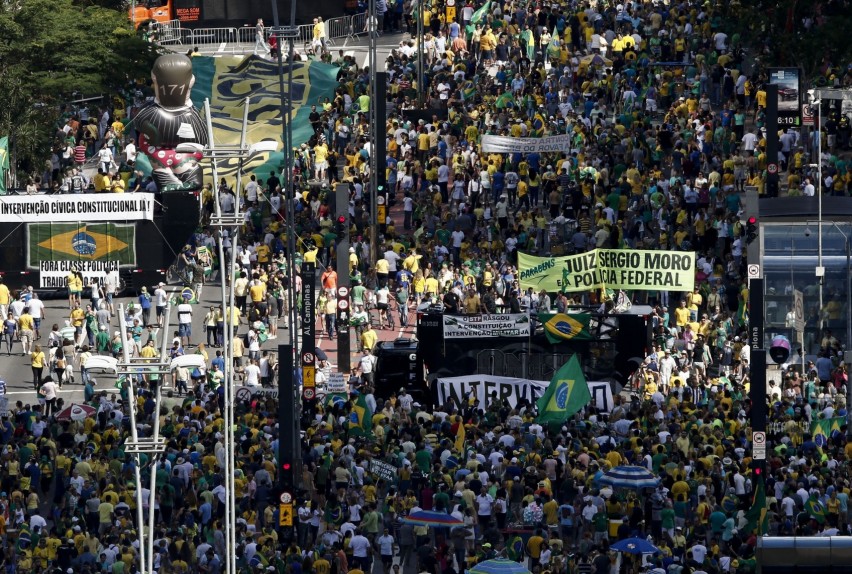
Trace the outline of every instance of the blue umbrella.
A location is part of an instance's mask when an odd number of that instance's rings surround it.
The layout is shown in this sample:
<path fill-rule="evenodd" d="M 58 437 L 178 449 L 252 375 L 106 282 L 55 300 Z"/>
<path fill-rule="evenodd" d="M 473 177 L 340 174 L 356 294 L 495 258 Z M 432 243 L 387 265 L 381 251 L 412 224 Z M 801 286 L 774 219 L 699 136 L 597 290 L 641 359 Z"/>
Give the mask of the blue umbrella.
<path fill-rule="evenodd" d="M 655 554 L 660 552 L 660 550 L 644 538 L 633 537 L 618 541 L 610 546 L 611 549 L 621 552 L 632 554 Z"/>
<path fill-rule="evenodd" d="M 614 488 L 625 488 L 638 490 L 644 488 L 653 488 L 659 485 L 660 481 L 653 473 L 646 468 L 641 466 L 617 466 L 603 474 L 597 481 L 603 485 L 608 485 Z"/>
<path fill-rule="evenodd" d="M 479 563 L 468 571 L 469 574 L 530 574 L 530 571 L 519 563 L 505 558 L 498 558 L 484 561 Z"/>
<path fill-rule="evenodd" d="M 455 517 L 445 512 L 429 511 L 423 510 L 412 512 L 412 513 L 402 519 L 402 522 L 422 526 L 441 527 L 458 526 L 464 523 Z"/>

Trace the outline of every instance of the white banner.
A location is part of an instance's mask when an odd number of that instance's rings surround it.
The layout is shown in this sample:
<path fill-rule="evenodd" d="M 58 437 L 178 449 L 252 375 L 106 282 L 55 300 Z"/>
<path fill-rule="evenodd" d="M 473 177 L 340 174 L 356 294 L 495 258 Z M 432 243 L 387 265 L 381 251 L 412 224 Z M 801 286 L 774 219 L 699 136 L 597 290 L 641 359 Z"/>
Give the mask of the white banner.
<path fill-rule="evenodd" d="M 485 408 L 492 403 L 506 400 L 513 409 L 524 399 L 529 403 L 533 403 L 544 394 L 549 382 L 486 375 L 471 375 L 461 377 L 439 378 L 435 381 L 437 392 L 437 403 L 443 405 L 453 399 L 458 405 L 466 404 L 471 395 L 478 400 L 481 408 Z"/>
<path fill-rule="evenodd" d="M 443 315 L 443 330 L 445 339 L 474 337 L 530 337 L 530 318 L 526 313 L 515 314 Z"/>
<path fill-rule="evenodd" d="M 458 404 L 465 404 L 470 396 L 474 396 L 479 402 L 480 408 L 486 408 L 492 403 L 507 400 L 511 408 L 516 408 L 522 399 L 526 399 L 528 403 L 533 404 L 543 395 L 550 381 L 544 381 L 485 375 L 470 375 L 470 376 L 439 378 L 435 380 L 438 404 L 445 404 L 453 399 Z M 613 405 L 613 397 L 610 383 L 602 381 L 586 381 L 596 408 L 602 412 L 610 412 Z"/>
<path fill-rule="evenodd" d="M 607 382 L 603 381 L 587 381 L 587 385 L 591 394 L 592 400 L 599 412 L 609 413 L 612 409 L 613 405 L 613 397 L 611 385 Z"/>
<path fill-rule="evenodd" d="M 63 260 L 64 261 L 42 261 L 39 265 L 40 287 L 53 289 L 66 287 L 67 277 L 73 269 L 79 271 L 83 278 L 83 286 L 88 286 L 93 278 L 104 284 L 108 275 L 113 272 L 117 286 L 118 280 L 119 263 L 114 261 Z"/>
<path fill-rule="evenodd" d="M 235 390 L 235 399 L 239 402 L 248 403 L 254 397 L 258 397 L 264 400 L 269 399 L 278 399 L 278 387 L 268 388 L 257 386 L 238 386 Z"/>
<path fill-rule="evenodd" d="M 0 200 L 0 222 L 6 223 L 37 222 L 108 222 L 146 220 L 153 220 L 154 204 L 153 195 L 144 193 L 134 194 L 79 194 L 40 196 L 3 196 Z"/>
<path fill-rule="evenodd" d="M 335 372 L 331 372 L 325 386 L 326 393 L 347 393 L 347 381 L 343 373 Z"/>
<path fill-rule="evenodd" d="M 483 153 L 535 153 L 568 152 L 571 148 L 571 135 L 564 135 L 536 138 L 517 138 L 504 136 L 482 135 L 480 147 Z"/>

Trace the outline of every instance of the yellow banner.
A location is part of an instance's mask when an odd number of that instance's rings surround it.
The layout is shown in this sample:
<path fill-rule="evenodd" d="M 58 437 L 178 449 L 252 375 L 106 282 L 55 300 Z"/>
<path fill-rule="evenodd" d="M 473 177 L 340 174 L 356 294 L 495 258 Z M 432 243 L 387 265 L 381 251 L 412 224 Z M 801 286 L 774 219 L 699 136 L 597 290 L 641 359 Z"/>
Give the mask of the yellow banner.
<path fill-rule="evenodd" d="M 543 289 L 549 292 L 577 292 L 598 289 L 688 291 L 694 290 L 695 264 L 695 253 L 674 251 L 596 249 L 585 253 L 561 257 L 540 257 L 519 253 L 519 280 L 522 289 L 532 288 L 537 292 Z"/>

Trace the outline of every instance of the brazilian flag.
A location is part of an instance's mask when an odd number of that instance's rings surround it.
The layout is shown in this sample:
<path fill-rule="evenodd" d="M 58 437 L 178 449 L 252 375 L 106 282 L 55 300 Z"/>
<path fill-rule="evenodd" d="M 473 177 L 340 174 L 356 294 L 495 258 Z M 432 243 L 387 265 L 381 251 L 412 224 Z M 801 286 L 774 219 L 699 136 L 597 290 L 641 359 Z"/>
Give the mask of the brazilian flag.
<path fill-rule="evenodd" d="M 373 413 L 363 395 L 359 395 L 353 402 L 351 406 L 351 411 L 349 417 L 349 430 L 351 435 L 356 436 L 372 436 L 372 419 Z"/>
<path fill-rule="evenodd" d="M 591 335 L 589 331 L 589 324 L 591 316 L 588 314 L 570 314 L 562 313 L 550 314 L 540 313 L 539 320 L 543 326 L 545 334 L 549 342 L 554 344 L 562 341 L 577 340 L 591 340 Z"/>
<path fill-rule="evenodd" d="M 497 109 L 501 109 L 513 106 L 514 102 L 514 96 L 511 91 L 507 91 L 497 97 L 494 104 Z"/>
<path fill-rule="evenodd" d="M 549 423 L 561 424 L 585 407 L 591 400 L 591 395 L 581 368 L 577 355 L 575 355 L 555 373 L 543 396 L 537 402 L 538 413 L 537 422 L 542 424 Z"/>
<path fill-rule="evenodd" d="M 518 535 L 514 535 L 507 543 L 506 550 L 508 558 L 519 563 L 524 557 L 524 550 L 525 546 L 522 537 Z"/>
<path fill-rule="evenodd" d="M 825 507 L 816 494 L 812 494 L 809 499 L 805 503 L 804 508 L 806 512 L 820 524 L 824 524 L 826 519 L 826 514 Z"/>
<path fill-rule="evenodd" d="M 752 505 L 745 515 L 747 523 L 743 530 L 746 533 L 757 533 L 758 536 L 766 534 L 768 527 L 765 487 L 763 478 L 759 476 L 755 490 Z"/>
<path fill-rule="evenodd" d="M 813 437 L 814 442 L 820 447 L 825 446 L 834 434 L 841 432 L 841 428 L 846 422 L 845 417 L 833 417 L 831 418 L 814 420 L 811 424 L 810 431 Z"/>

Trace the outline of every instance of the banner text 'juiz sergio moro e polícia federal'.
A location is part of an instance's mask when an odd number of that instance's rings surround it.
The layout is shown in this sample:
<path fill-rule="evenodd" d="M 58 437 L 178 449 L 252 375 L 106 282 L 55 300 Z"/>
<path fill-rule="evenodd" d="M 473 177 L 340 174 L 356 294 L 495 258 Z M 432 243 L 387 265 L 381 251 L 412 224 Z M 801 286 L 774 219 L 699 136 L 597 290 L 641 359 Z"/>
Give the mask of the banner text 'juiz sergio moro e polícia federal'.
<path fill-rule="evenodd" d="M 531 287 L 536 291 L 543 289 L 549 292 L 578 292 L 601 288 L 627 290 L 693 291 L 694 287 L 695 269 L 695 252 L 596 249 L 582 254 L 559 257 L 539 257 L 519 253 L 519 267 L 520 285 L 523 290 Z"/>

